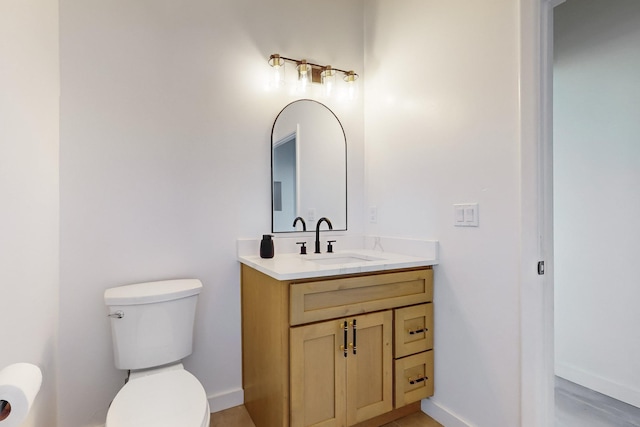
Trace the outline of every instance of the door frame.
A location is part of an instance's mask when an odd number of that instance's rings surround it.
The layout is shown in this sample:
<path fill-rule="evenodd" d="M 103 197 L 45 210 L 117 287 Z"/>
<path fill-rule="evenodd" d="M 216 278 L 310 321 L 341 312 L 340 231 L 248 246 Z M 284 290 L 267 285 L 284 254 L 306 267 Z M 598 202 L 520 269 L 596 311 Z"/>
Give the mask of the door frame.
<path fill-rule="evenodd" d="M 521 193 L 521 264 L 520 297 L 521 319 L 521 427 L 550 427 L 554 425 L 554 333 L 553 226 L 553 159 L 552 155 L 553 77 L 553 9 L 566 0 L 520 0 L 520 83 Z M 538 261 L 544 261 L 544 275 L 539 275 L 537 269 Z"/>

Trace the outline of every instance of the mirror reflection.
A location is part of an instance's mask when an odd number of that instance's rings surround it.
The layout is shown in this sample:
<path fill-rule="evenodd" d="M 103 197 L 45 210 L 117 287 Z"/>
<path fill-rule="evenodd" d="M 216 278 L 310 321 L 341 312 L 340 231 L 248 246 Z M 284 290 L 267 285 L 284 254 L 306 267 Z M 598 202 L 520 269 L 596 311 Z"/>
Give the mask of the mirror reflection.
<path fill-rule="evenodd" d="M 303 218 L 308 231 L 314 231 L 317 219 L 326 217 L 331 220 L 334 230 L 347 230 L 347 189 L 346 139 L 342 125 L 333 112 L 324 105 L 316 101 L 304 99 L 290 103 L 277 115 L 272 131 L 272 232 L 285 232 L 302 231 L 302 221 L 298 221 L 294 228 L 294 220 L 298 217 Z"/>

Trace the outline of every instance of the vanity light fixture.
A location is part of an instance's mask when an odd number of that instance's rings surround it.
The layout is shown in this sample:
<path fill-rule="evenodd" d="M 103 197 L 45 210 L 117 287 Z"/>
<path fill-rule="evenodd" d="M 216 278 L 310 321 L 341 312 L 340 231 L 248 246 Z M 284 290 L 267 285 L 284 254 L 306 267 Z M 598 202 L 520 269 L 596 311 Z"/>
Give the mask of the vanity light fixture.
<path fill-rule="evenodd" d="M 269 65 L 273 68 L 273 73 L 272 84 L 275 86 L 280 86 L 284 84 L 284 79 L 285 63 L 284 59 L 280 57 L 281 56 L 277 54 L 275 54 L 270 57 L 269 61 Z"/>
<path fill-rule="evenodd" d="M 328 97 L 332 94 L 335 84 L 335 80 L 336 70 L 329 65 L 326 65 L 321 73 L 321 82 L 323 86 L 324 95 Z"/>
<path fill-rule="evenodd" d="M 317 83 L 322 84 L 325 95 L 329 96 L 332 92 L 335 85 L 335 77 L 337 73 L 341 73 L 348 86 L 349 97 L 353 98 L 355 94 L 355 82 L 359 76 L 352 70 L 344 70 L 327 65 L 323 65 L 311 63 L 304 59 L 296 59 L 284 57 L 277 54 L 273 54 L 269 57 L 268 64 L 275 69 L 277 76 L 278 86 L 284 81 L 284 68 L 286 62 L 295 63 L 298 76 L 298 82 L 303 91 L 309 83 Z"/>
<path fill-rule="evenodd" d="M 355 99 L 356 95 L 356 85 L 355 83 L 358 77 L 358 76 L 355 72 L 351 70 L 345 74 L 344 79 L 348 86 L 347 92 L 348 94 L 348 98 L 352 100 Z"/>
<path fill-rule="evenodd" d="M 345 82 L 349 83 L 353 83 L 358 79 L 358 75 L 352 70 L 347 72 L 346 71 L 344 78 L 343 78 Z"/>
<path fill-rule="evenodd" d="M 307 63 L 304 59 L 299 62 L 297 66 L 298 76 L 298 81 L 303 92 L 305 91 L 308 84 L 311 79 L 312 81 L 312 69 L 311 65 Z"/>

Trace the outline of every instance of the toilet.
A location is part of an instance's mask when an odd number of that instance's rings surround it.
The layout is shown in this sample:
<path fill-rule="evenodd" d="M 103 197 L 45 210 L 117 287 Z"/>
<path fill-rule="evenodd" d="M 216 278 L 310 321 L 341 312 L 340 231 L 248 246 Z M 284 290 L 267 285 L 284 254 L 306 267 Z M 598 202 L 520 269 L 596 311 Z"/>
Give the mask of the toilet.
<path fill-rule="evenodd" d="M 118 393 L 109 407 L 105 427 L 210 427 L 210 410 L 205 390 L 196 377 L 183 368 L 181 360 L 192 353 L 194 319 L 197 299 L 203 285 L 198 279 L 182 279 L 140 283 L 107 289 L 103 296 L 108 309 L 111 325 L 115 364 L 118 369 L 130 371 L 127 382 Z"/>

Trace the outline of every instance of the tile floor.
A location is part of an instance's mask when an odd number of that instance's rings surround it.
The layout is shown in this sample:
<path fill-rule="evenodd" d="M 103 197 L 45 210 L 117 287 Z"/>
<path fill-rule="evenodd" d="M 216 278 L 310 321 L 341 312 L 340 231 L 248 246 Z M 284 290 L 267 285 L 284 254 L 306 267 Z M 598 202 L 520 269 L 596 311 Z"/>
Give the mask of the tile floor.
<path fill-rule="evenodd" d="M 243 405 L 215 413 L 211 414 L 211 427 L 255 427 L 255 426 Z M 444 427 L 422 412 L 418 412 L 407 416 L 403 418 L 384 425 L 383 427 Z"/>

